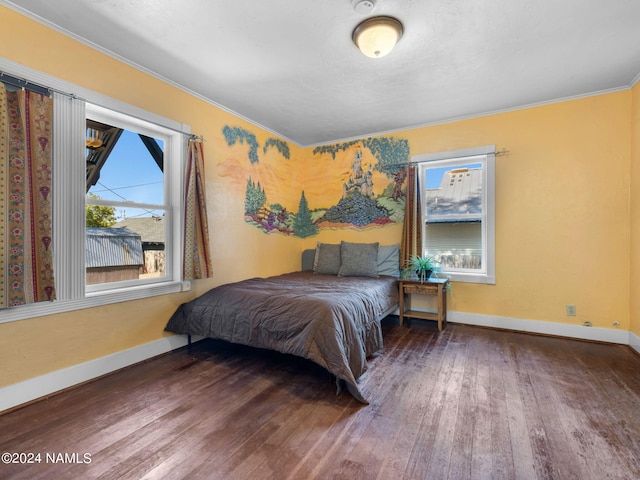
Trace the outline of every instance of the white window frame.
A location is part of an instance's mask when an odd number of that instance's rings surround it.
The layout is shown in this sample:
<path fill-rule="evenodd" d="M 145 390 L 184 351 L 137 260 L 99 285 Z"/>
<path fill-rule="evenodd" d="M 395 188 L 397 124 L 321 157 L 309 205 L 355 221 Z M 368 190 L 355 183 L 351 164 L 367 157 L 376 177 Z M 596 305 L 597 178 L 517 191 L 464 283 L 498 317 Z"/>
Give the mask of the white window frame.
<path fill-rule="evenodd" d="M 190 126 L 177 122 L 5 59 L 0 58 L 0 70 L 12 75 L 61 92 L 68 92 L 73 95 L 54 93 L 54 120 L 53 159 L 54 270 L 57 300 L 50 302 L 41 302 L 0 309 L 0 323 L 13 321 L 173 293 L 183 291 L 182 272 L 182 218 L 184 165 L 186 161 L 186 149 Z M 172 263 L 166 267 L 172 273 L 161 282 L 151 283 L 137 281 L 132 285 L 122 282 L 108 284 L 111 288 L 95 291 L 85 288 L 86 275 L 85 256 L 85 198 L 86 194 L 85 143 L 86 119 L 85 109 L 90 110 L 96 108 L 144 125 L 152 124 L 155 130 L 164 130 L 167 137 L 166 154 L 176 161 L 166 162 L 164 176 L 170 183 L 169 193 L 165 195 L 165 203 L 171 218 L 168 236 L 172 243 Z M 188 289 L 188 282 L 184 282 L 184 289 Z"/>
<path fill-rule="evenodd" d="M 419 163 L 422 213 L 423 255 L 427 253 L 425 232 L 427 219 L 426 196 L 426 188 L 424 184 L 427 169 L 432 168 L 460 165 L 466 163 L 483 163 L 483 210 L 481 223 L 482 239 L 482 268 L 477 270 L 465 269 L 449 269 L 443 268 L 442 272 L 448 276 L 451 281 L 490 284 L 496 284 L 495 271 L 495 144 L 487 146 L 412 156 L 412 163 Z"/>
<path fill-rule="evenodd" d="M 163 174 L 164 190 L 164 203 L 160 205 L 147 204 L 122 202 L 99 199 L 94 200 L 89 198 L 84 199 L 87 205 L 100 205 L 117 207 L 128 206 L 134 208 L 162 209 L 165 213 L 164 221 L 165 255 L 165 276 L 158 278 L 141 279 L 86 285 L 85 289 L 87 294 L 91 294 L 113 290 L 175 280 L 173 275 L 174 267 L 174 258 L 180 252 L 175 252 L 174 239 L 180 235 L 174 235 L 173 215 L 172 205 L 180 202 L 180 198 L 176 198 L 176 185 L 181 177 L 180 172 L 176 167 L 176 158 L 180 159 L 180 152 L 175 151 L 173 147 L 176 142 L 175 134 L 163 127 L 92 104 L 86 104 L 86 117 L 99 122 L 162 140 L 164 145 L 164 170 Z"/>

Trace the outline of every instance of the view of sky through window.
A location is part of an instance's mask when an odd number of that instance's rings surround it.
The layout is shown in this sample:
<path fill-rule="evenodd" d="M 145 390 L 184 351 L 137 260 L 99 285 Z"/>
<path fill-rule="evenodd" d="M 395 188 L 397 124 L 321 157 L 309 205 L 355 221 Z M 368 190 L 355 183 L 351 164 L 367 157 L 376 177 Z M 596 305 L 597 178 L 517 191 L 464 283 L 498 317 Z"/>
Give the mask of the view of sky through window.
<path fill-rule="evenodd" d="M 87 195 L 94 194 L 105 200 L 126 201 L 149 204 L 164 205 L 164 198 L 163 173 L 157 165 L 137 133 L 124 130 L 100 172 L 99 181 L 87 191 Z M 118 221 L 133 217 L 149 217 L 153 215 L 163 215 L 163 210 L 116 207 L 116 214 Z M 160 147 L 164 151 L 164 146 L 162 140 L 156 139 Z"/>

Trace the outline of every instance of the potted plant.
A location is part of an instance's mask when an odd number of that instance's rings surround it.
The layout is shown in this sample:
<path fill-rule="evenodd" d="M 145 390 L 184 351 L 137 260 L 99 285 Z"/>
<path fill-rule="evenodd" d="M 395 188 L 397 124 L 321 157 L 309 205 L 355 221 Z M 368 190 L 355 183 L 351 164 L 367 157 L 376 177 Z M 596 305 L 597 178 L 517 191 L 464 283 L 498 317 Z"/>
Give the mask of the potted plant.
<path fill-rule="evenodd" d="M 424 281 L 429 279 L 432 273 L 439 270 L 438 265 L 433 256 L 413 256 L 409 261 L 409 272 L 415 271 L 416 274 L 421 281 Z"/>

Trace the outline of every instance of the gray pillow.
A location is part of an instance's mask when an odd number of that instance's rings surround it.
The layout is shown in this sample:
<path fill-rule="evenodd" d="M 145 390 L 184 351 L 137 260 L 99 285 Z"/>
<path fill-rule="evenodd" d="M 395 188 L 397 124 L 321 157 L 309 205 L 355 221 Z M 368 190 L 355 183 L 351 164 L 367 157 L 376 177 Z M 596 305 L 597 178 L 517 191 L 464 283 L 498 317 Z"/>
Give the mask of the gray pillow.
<path fill-rule="evenodd" d="M 340 245 L 341 265 L 337 276 L 355 276 L 378 277 L 377 261 L 378 253 L 378 242 L 369 244 L 344 242 L 343 240 Z"/>
<path fill-rule="evenodd" d="M 378 275 L 385 275 L 397 277 L 400 277 L 399 244 L 385 246 L 381 245 L 378 248 L 377 267 Z"/>
<path fill-rule="evenodd" d="M 319 274 L 337 275 L 341 264 L 341 248 L 340 244 L 326 244 L 318 242 L 317 244 L 314 261 L 313 268 L 314 273 Z"/>

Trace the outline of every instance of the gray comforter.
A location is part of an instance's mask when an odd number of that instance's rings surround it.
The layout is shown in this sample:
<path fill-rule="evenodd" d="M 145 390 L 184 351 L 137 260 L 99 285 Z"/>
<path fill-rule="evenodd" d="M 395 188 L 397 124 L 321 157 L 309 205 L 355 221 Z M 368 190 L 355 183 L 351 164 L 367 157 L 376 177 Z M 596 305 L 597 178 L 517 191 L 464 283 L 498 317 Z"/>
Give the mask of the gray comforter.
<path fill-rule="evenodd" d="M 382 276 L 378 278 L 346 277 L 313 274 L 310 270 L 266 278 L 255 278 L 220 286 L 179 307 L 167 324 L 166 330 L 174 333 L 199 335 L 235 343 L 274 350 L 306 358 L 324 367 L 336 377 L 339 391 L 344 383 L 349 392 L 361 402 L 367 403 L 356 382 L 367 369 L 367 357 L 379 350 L 383 344 L 380 321 L 397 307 L 398 299 L 395 277 Z"/>

